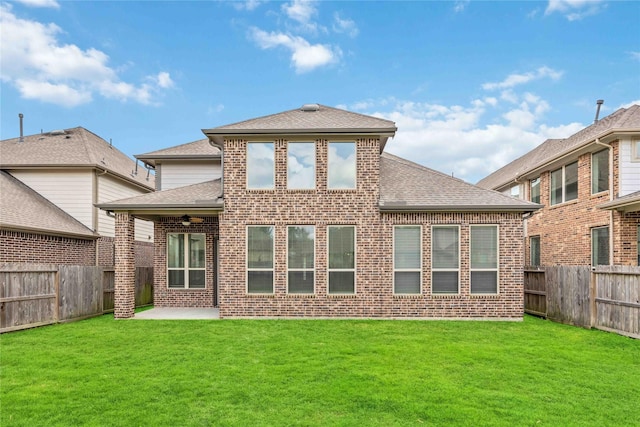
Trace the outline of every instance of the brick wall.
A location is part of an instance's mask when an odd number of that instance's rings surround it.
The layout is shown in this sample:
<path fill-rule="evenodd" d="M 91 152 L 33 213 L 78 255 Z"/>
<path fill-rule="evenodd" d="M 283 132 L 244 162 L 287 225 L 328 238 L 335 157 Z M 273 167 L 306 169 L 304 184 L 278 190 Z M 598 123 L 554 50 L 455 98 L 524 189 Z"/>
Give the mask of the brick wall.
<path fill-rule="evenodd" d="M 96 264 L 96 245 L 95 240 L 87 240 L 12 231 L 0 230 L 0 262 L 46 263 L 51 264 L 80 265 L 91 266 Z"/>
<path fill-rule="evenodd" d="M 379 141 L 374 139 L 357 140 L 357 190 L 328 190 L 327 185 L 327 140 L 316 140 L 316 190 L 287 190 L 286 173 L 286 141 L 278 140 L 275 144 L 275 190 L 246 190 L 246 141 L 235 140 L 225 141 L 225 211 L 220 217 L 219 264 L 220 311 L 223 317 L 246 316 L 384 317 L 521 318 L 523 314 L 523 280 L 522 276 L 523 254 L 523 233 L 521 215 L 512 213 L 460 213 L 382 214 L 378 210 L 379 188 Z M 498 295 L 486 296 L 469 295 L 469 224 L 498 224 L 500 232 L 500 291 Z M 393 224 L 421 224 L 423 228 L 423 288 L 420 296 L 393 296 L 392 244 Z M 460 224 L 461 262 L 460 295 L 432 296 L 430 292 L 430 240 L 432 224 Z M 286 241 L 287 225 L 315 225 L 316 268 L 315 273 L 316 291 L 314 295 L 292 295 L 286 293 Z M 327 289 L 327 225 L 356 225 L 356 295 L 328 295 Z M 260 224 L 275 226 L 274 295 L 246 295 L 246 226 Z M 161 254 L 156 253 L 156 267 Z M 157 244 L 162 237 L 156 234 Z"/>
<path fill-rule="evenodd" d="M 154 223 L 155 242 L 154 263 L 154 306 L 159 307 L 197 307 L 206 308 L 215 306 L 215 258 L 214 249 L 215 241 L 218 237 L 218 218 L 203 218 L 204 222 L 198 224 L 193 223 L 189 226 L 183 226 L 181 217 L 164 217 Z M 167 288 L 167 250 L 166 245 L 168 233 L 206 233 L 205 255 L 206 259 L 205 289 L 183 289 Z"/>
<path fill-rule="evenodd" d="M 526 264 L 530 261 L 529 237 L 540 236 L 541 265 L 591 265 L 591 228 L 609 225 L 613 238 L 613 263 L 617 265 L 637 265 L 637 252 L 633 252 L 637 245 L 637 230 L 633 226 L 638 224 L 637 214 L 622 214 L 600 209 L 596 206 L 610 202 L 610 192 L 606 191 L 591 195 L 591 153 L 579 156 L 578 163 L 578 199 L 557 205 L 550 206 L 550 171 L 542 173 L 540 186 L 541 202 L 546 207 L 534 213 L 527 221 Z M 613 151 L 613 170 L 617 172 L 619 163 L 619 142 L 615 141 L 611 143 Z M 618 174 L 614 173 L 613 186 L 615 195 L 619 192 Z"/>
<path fill-rule="evenodd" d="M 112 237 L 102 237 L 97 240 L 98 250 L 98 265 L 100 266 L 112 268 L 114 266 L 115 254 L 115 239 Z M 152 242 L 145 242 L 135 241 L 135 259 L 136 267 L 152 267 L 154 264 L 154 246 Z"/>

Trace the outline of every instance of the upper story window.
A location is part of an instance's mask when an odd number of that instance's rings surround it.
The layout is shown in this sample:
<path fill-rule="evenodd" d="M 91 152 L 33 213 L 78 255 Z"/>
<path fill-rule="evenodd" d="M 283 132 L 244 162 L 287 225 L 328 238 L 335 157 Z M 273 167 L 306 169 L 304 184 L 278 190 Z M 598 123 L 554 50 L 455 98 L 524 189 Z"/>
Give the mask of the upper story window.
<path fill-rule="evenodd" d="M 541 199 L 540 198 L 540 177 L 531 180 L 530 183 L 530 196 L 531 202 L 539 204 Z"/>
<path fill-rule="evenodd" d="M 516 198 L 520 199 L 520 185 L 515 185 L 510 188 L 510 196 Z"/>
<path fill-rule="evenodd" d="M 609 189 L 609 149 L 605 149 L 592 154 L 591 167 L 591 193 L 594 194 L 605 191 Z"/>
<path fill-rule="evenodd" d="M 551 182 L 550 203 L 553 205 L 577 199 L 578 195 L 578 163 L 574 162 L 552 172 L 551 173 Z"/>
<path fill-rule="evenodd" d="M 640 162 L 640 140 L 633 141 L 631 157 L 632 161 L 636 161 Z"/>
<path fill-rule="evenodd" d="M 314 142 L 289 142 L 287 145 L 287 185 L 288 189 L 315 189 L 315 169 L 316 151 Z"/>
<path fill-rule="evenodd" d="M 167 250 L 168 288 L 205 288 L 205 249 L 206 245 L 205 234 L 175 233 L 169 233 L 167 236 Z"/>
<path fill-rule="evenodd" d="M 330 142 L 328 145 L 328 189 L 356 189 L 356 146 L 355 142 Z"/>
<path fill-rule="evenodd" d="M 274 142 L 249 142 L 247 145 L 247 162 L 246 166 L 247 182 L 247 188 L 252 189 L 274 189 L 275 163 Z"/>

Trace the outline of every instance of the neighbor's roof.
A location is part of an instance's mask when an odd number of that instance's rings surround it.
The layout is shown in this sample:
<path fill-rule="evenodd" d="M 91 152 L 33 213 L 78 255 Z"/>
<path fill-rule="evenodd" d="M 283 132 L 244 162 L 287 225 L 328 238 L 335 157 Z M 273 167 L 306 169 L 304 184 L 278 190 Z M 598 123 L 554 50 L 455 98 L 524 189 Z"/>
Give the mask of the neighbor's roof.
<path fill-rule="evenodd" d="M 487 190 L 450 176 L 387 153 L 383 153 L 380 160 L 380 211 L 387 211 L 492 211 L 507 211 L 526 212 L 535 211 L 543 206 L 514 198 L 492 190 Z"/>
<path fill-rule="evenodd" d="M 161 210 L 172 209 L 181 209 L 185 210 L 192 209 L 198 210 L 207 209 L 217 210 L 221 209 L 223 205 L 221 180 L 218 179 L 210 181 L 146 194 L 95 205 L 101 209 L 111 211 Z"/>
<path fill-rule="evenodd" d="M 617 198 L 612 201 L 603 204 L 598 206 L 598 208 L 612 210 L 620 210 L 629 212 L 634 211 L 640 210 L 640 191 L 639 191 Z"/>
<path fill-rule="evenodd" d="M 100 236 L 91 230 L 38 193 L 5 171 L 0 171 L 0 228 L 50 235 L 59 235 L 85 239 L 95 239 Z"/>
<path fill-rule="evenodd" d="M 640 105 L 632 105 L 632 107 L 619 109 L 610 115 L 587 127 L 566 139 L 549 139 L 537 147 L 476 183 L 483 188 L 496 189 L 508 184 L 527 172 L 532 171 L 577 149 L 609 134 L 618 132 L 633 131 L 640 132 Z"/>
<path fill-rule="evenodd" d="M 215 147 L 210 144 L 208 139 L 202 139 L 196 141 L 147 153 L 134 156 L 140 160 L 155 167 L 156 163 L 156 160 L 171 159 L 209 159 L 220 158 L 220 152 L 219 148 Z"/>
<path fill-rule="evenodd" d="M 108 171 L 129 182 L 146 187 L 150 190 L 154 190 L 154 176 L 150 175 L 147 181 L 147 173 L 140 173 L 132 176 L 135 169 L 135 161 L 124 154 L 108 142 L 91 132 L 81 127 L 34 135 L 24 136 L 24 141 L 20 142 L 19 137 L 0 141 L 0 168 L 5 169 L 32 167 L 47 167 L 64 168 L 93 167 Z"/>

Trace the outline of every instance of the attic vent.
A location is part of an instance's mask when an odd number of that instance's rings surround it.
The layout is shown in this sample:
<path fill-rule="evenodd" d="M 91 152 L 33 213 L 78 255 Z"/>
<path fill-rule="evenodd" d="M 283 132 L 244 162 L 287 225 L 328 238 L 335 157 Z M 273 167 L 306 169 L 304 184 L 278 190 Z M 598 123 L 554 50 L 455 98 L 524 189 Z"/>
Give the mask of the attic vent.
<path fill-rule="evenodd" d="M 54 136 L 60 135 L 64 135 L 66 134 L 65 130 L 54 130 L 49 132 L 49 135 Z"/>
<path fill-rule="evenodd" d="M 318 104 L 305 104 L 301 107 L 301 111 L 306 112 L 313 112 L 318 111 L 320 107 L 319 106 Z"/>

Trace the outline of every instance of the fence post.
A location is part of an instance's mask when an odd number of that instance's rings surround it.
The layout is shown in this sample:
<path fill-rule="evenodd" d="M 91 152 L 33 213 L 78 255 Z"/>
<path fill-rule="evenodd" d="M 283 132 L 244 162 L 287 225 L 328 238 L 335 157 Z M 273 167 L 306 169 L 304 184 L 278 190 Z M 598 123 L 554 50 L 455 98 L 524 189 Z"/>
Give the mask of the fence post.
<path fill-rule="evenodd" d="M 59 323 L 60 313 L 60 271 L 59 265 L 54 275 L 54 286 L 55 298 L 54 321 L 55 323 Z"/>
<path fill-rule="evenodd" d="M 596 293 L 597 279 L 595 269 L 596 268 L 592 268 L 591 274 L 590 287 L 589 297 L 590 307 L 590 328 L 593 328 L 596 324 L 597 315 L 596 313 L 597 307 L 596 303 L 596 299 L 597 291 Z"/>

